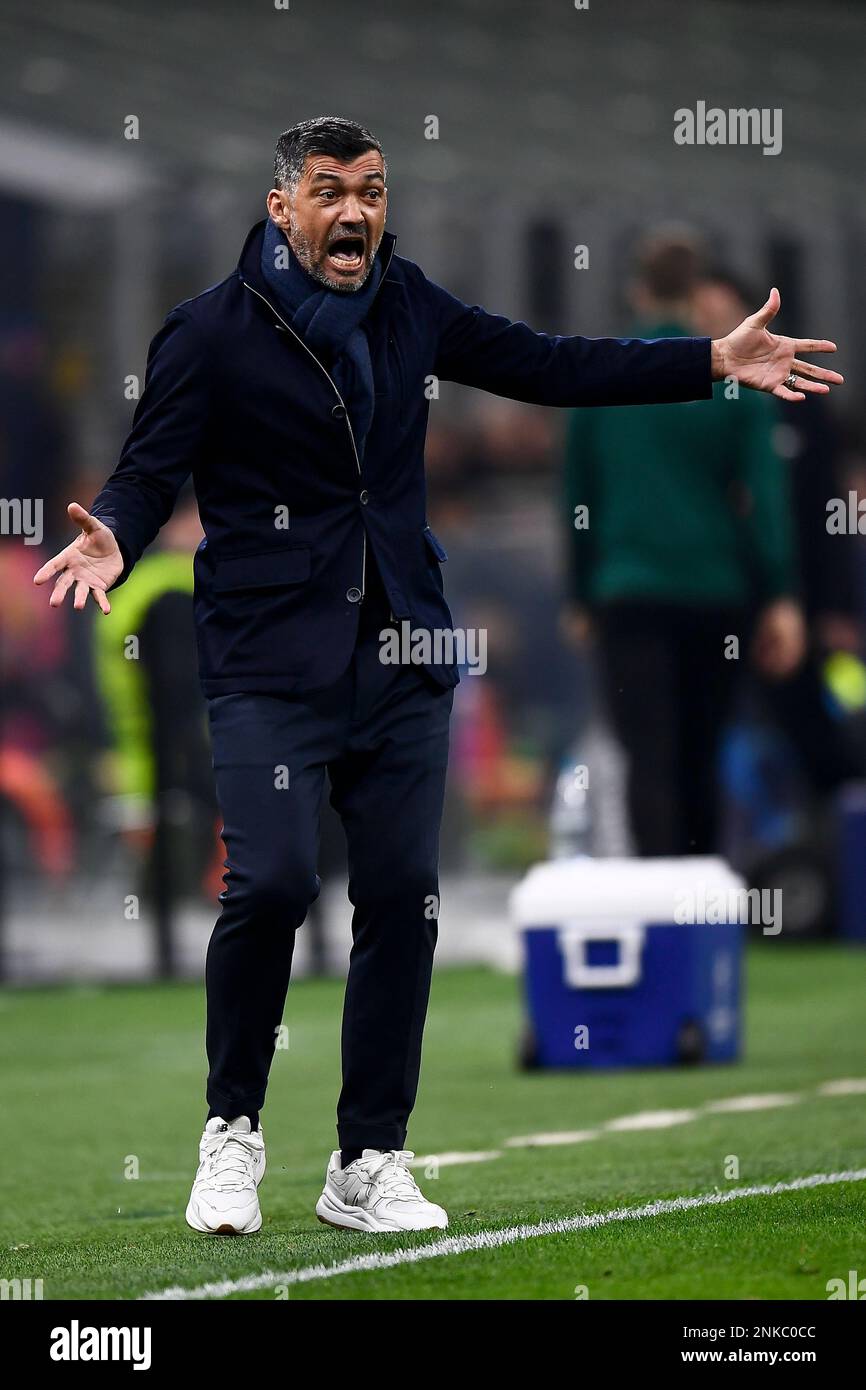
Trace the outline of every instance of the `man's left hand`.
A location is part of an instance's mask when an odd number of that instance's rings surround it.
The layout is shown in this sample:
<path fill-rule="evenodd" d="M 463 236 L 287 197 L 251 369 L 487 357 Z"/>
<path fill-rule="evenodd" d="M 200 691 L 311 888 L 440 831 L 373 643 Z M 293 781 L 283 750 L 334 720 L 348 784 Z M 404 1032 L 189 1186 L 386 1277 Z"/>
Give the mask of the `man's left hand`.
<path fill-rule="evenodd" d="M 742 385 L 772 394 L 785 401 L 803 401 L 806 393 L 826 394 L 832 385 L 841 384 L 844 379 L 840 373 L 800 360 L 799 354 L 836 352 L 836 345 L 830 340 L 798 339 L 772 334 L 767 328 L 778 312 L 781 302 L 778 290 L 773 288 L 764 306 L 745 320 L 726 337 L 712 342 L 712 371 L 713 381 L 733 377 Z M 786 385 L 786 380 L 792 372 L 796 378 L 794 385 Z"/>

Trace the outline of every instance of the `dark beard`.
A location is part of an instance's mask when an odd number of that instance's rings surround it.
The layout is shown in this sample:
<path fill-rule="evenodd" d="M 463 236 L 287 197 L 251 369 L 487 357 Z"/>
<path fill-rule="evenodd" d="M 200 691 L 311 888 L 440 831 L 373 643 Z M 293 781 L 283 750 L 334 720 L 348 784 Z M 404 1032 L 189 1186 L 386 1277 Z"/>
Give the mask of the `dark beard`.
<path fill-rule="evenodd" d="M 378 246 L 375 249 L 362 279 L 353 283 L 347 283 L 343 281 L 330 281 L 321 265 L 314 262 L 308 239 L 292 224 L 286 238 L 299 263 L 306 272 L 324 287 L 342 293 L 353 293 L 362 289 L 370 275 Z"/>
<path fill-rule="evenodd" d="M 310 276 L 315 279 L 325 287 L 337 292 L 348 293 L 356 292 L 362 289 L 368 278 L 372 269 L 372 261 L 361 280 L 349 283 L 342 281 L 334 282 L 329 279 L 321 266 L 313 264 L 307 264 L 298 257 L 299 261 Z"/>

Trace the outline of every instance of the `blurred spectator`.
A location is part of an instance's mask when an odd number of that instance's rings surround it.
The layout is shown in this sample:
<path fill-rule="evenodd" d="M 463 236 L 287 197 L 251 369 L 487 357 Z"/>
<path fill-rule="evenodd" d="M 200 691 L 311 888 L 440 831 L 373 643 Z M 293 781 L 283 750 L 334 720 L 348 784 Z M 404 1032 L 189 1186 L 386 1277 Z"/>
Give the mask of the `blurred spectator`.
<path fill-rule="evenodd" d="M 829 699 L 822 668 L 827 657 L 837 652 L 860 654 L 862 642 L 856 559 L 857 536 L 832 534 L 827 527 L 827 503 L 832 498 L 846 498 L 848 484 L 842 475 L 840 433 L 829 404 L 814 394 L 795 407 L 774 402 L 779 421 L 774 434 L 791 470 L 791 491 L 803 607 L 808 625 L 808 651 L 806 659 L 783 681 L 768 680 L 757 673 L 763 703 L 789 740 L 814 792 L 830 791 L 846 780 L 866 776 L 866 757 Z M 707 270 L 694 287 L 693 306 L 696 331 L 716 338 L 729 332 L 757 301 L 750 287 L 729 270 L 719 267 Z"/>
<path fill-rule="evenodd" d="M 627 755 L 629 815 L 638 852 L 645 855 L 707 854 L 718 850 L 718 749 L 731 704 L 740 657 L 749 650 L 768 676 L 787 676 L 803 658 L 803 624 L 795 592 L 792 526 L 785 468 L 772 445 L 773 403 L 762 395 L 717 382 L 711 401 L 649 408 L 579 410 L 571 415 L 566 458 L 566 508 L 569 539 L 573 631 L 580 637 L 597 636 L 602 685 L 611 720 Z M 638 336 L 653 338 L 692 332 L 691 300 L 700 265 L 699 248 L 689 235 L 669 233 L 648 238 L 641 249 L 632 295 Z"/>
<path fill-rule="evenodd" d="M 3 321 L 0 331 L 0 474 L 3 497 L 39 499 L 44 517 L 45 543 L 50 550 L 54 541 L 61 537 L 57 527 L 65 524 L 65 499 L 68 488 L 70 446 L 63 412 L 49 384 L 49 369 L 44 334 L 33 322 L 14 319 Z"/>
<path fill-rule="evenodd" d="M 190 487 L 178 502 L 155 547 L 140 561 L 128 583 L 111 594 L 111 612 L 95 623 L 97 679 L 113 744 L 107 781 L 113 796 L 109 804 L 113 823 L 131 844 L 146 851 L 148 895 L 202 890 L 212 896 L 219 891 L 216 826 L 217 812 L 204 704 L 198 681 L 192 613 L 193 553 L 202 536 L 195 498 Z M 171 851 L 170 840 L 183 840 L 184 852 Z"/>
<path fill-rule="evenodd" d="M 60 674 L 67 657 L 65 628 L 56 622 L 32 582 L 33 567 L 45 553 L 10 542 L 0 546 L 0 586 L 4 595 L 0 650 L 0 808 L 4 830 L 8 823 L 23 841 L 24 854 L 9 862 L 24 862 L 55 882 L 62 883 L 74 867 L 75 845 L 73 818 L 52 753 L 61 736 L 68 733 L 63 714 L 63 701 L 58 699 L 63 683 Z"/>

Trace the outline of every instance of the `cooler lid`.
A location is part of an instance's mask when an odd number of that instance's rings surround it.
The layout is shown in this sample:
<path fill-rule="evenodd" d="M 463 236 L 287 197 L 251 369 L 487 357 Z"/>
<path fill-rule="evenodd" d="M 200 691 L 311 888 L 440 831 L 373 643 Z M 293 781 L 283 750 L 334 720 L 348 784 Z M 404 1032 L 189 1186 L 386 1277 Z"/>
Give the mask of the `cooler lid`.
<path fill-rule="evenodd" d="M 631 922 L 676 922 L 677 904 L 682 904 L 688 894 L 697 903 L 740 892 L 746 885 L 723 858 L 692 856 L 666 859 L 614 858 L 577 857 L 546 862 L 532 867 L 510 895 L 511 921 L 521 928 L 626 916 Z"/>

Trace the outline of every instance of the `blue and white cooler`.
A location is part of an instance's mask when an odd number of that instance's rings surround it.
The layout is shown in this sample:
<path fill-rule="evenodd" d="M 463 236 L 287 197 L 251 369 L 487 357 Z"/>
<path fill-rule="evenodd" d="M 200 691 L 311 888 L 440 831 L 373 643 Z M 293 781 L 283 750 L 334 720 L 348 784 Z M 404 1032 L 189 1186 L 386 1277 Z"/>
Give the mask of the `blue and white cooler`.
<path fill-rule="evenodd" d="M 544 863 L 532 868 L 512 893 L 511 912 L 524 944 L 527 1029 L 521 1056 L 524 1065 L 542 1067 L 622 1067 L 734 1061 L 739 1055 L 744 883 L 722 859 L 697 857 L 674 859 L 596 859 L 581 857 Z"/>

